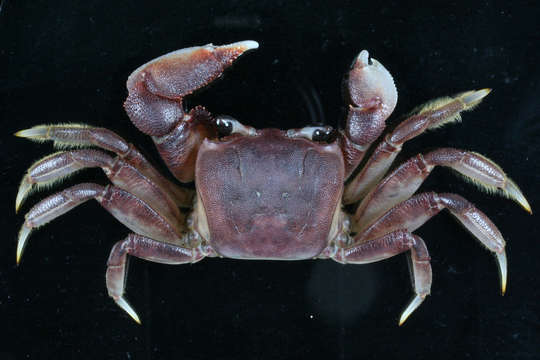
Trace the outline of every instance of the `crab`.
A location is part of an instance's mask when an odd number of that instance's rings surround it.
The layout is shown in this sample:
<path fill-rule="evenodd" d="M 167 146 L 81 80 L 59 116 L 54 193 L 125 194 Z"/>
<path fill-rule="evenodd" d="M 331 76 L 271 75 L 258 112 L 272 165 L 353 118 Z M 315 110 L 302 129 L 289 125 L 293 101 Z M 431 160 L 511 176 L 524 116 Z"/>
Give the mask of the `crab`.
<path fill-rule="evenodd" d="M 195 190 L 167 179 L 156 170 L 135 147 L 110 130 L 81 124 L 41 125 L 17 132 L 16 136 L 36 141 L 52 141 L 63 150 L 35 162 L 23 177 L 16 199 L 16 211 L 31 191 L 56 182 L 84 168 L 100 167 L 112 184 L 81 183 L 47 197 L 28 211 L 18 237 L 16 260 L 18 265 L 31 231 L 45 224 L 90 199 L 94 199 L 133 232 L 113 246 L 107 263 L 106 284 L 109 296 L 139 324 L 140 318 L 124 297 L 127 255 L 166 264 L 194 263 L 206 257 L 277 260 L 331 259 L 343 264 L 364 264 L 379 261 L 406 252 L 410 252 L 414 296 L 399 318 L 400 326 L 429 294 L 432 281 L 430 258 L 425 242 L 413 232 L 442 210 L 447 209 L 488 249 L 495 254 L 500 274 L 501 288 L 504 295 L 507 279 L 507 261 L 503 236 L 490 219 L 467 200 L 456 194 L 428 192 L 414 193 L 436 166 L 450 167 L 484 189 L 498 192 L 516 201 L 530 213 L 531 208 L 519 188 L 496 163 L 477 153 L 451 148 L 440 148 L 411 158 L 390 171 L 391 166 L 405 142 L 431 129 L 460 120 L 460 113 L 473 108 L 489 93 L 490 89 L 470 91 L 432 101 L 421 107 L 383 137 L 385 122 L 396 106 L 397 91 L 390 73 L 364 49 L 354 60 L 345 83 L 348 94 L 348 111 L 343 128 L 336 130 L 329 126 L 312 126 L 296 129 L 257 129 L 243 124 L 229 116 L 213 116 L 201 105 L 186 111 L 182 102 L 185 97 L 216 79 L 244 52 L 258 48 L 256 41 L 243 41 L 221 46 L 208 45 L 181 49 L 159 57 L 137 68 L 127 79 L 128 97 L 123 105 L 132 123 L 142 132 L 151 136 L 161 157 L 174 177 L 181 183 L 195 183 Z"/>

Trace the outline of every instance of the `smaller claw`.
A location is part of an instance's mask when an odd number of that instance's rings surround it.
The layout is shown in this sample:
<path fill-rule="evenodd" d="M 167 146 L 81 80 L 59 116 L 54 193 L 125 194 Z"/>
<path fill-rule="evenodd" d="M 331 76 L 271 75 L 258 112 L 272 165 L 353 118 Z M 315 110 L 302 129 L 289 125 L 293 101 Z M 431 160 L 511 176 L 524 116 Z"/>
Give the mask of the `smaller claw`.
<path fill-rule="evenodd" d="M 28 227 L 24 223 L 19 233 L 17 247 L 16 263 L 19 265 L 23 252 L 25 248 L 28 237 L 31 232 L 32 228 Z"/>
<path fill-rule="evenodd" d="M 416 294 L 414 298 L 403 312 L 400 318 L 399 322 L 399 326 L 402 326 L 403 324 L 412 313 L 415 310 L 420 306 L 425 299 L 425 294 L 424 296 Z"/>
<path fill-rule="evenodd" d="M 507 284 L 507 259 L 505 251 L 504 250 L 500 253 L 496 253 L 496 256 L 499 268 L 501 283 L 501 292 L 504 297 L 504 293 L 505 295 Z"/>
<path fill-rule="evenodd" d="M 123 297 L 119 297 L 118 299 L 115 299 L 115 301 L 120 308 L 121 308 L 129 314 L 131 318 L 135 321 L 140 325 L 141 323 L 140 319 L 135 311 L 131 306 Z"/>

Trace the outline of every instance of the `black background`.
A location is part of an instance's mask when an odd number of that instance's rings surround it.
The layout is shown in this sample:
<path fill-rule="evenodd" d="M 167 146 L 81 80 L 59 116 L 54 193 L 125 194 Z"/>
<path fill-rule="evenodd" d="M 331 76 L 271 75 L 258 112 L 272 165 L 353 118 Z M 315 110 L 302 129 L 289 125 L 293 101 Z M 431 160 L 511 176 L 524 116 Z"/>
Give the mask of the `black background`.
<path fill-rule="evenodd" d="M 501 298 L 495 260 L 445 212 L 418 230 L 430 249 L 434 274 L 432 294 L 401 328 L 397 326 L 399 315 L 412 295 L 405 255 L 365 266 L 343 266 L 331 261 L 275 262 L 208 259 L 196 264 L 173 267 L 132 259 L 126 295 L 142 317 L 142 326 L 136 324 L 107 297 L 104 280 L 105 263 L 112 244 L 129 232 L 94 202 L 89 202 L 32 234 L 20 268 L 15 267 L 16 236 L 25 212 L 49 191 L 31 196 L 17 217 L 14 213 L 14 200 L 20 178 L 33 161 L 53 151 L 50 144 L 35 144 L 12 136 L 15 131 L 44 123 L 79 122 L 110 128 L 139 146 L 165 172 L 150 139 L 136 131 L 123 111 L 126 78 L 137 66 L 157 56 L 179 48 L 210 43 L 220 44 L 249 39 L 260 41 L 261 48 L 241 58 L 220 83 L 190 98 L 187 105 L 202 104 L 214 113 L 226 113 L 256 127 L 303 127 L 321 119 L 334 126 L 345 116 L 340 83 L 354 56 L 364 47 L 393 73 L 400 99 L 390 125 L 421 102 L 437 97 L 486 86 L 495 89 L 475 111 L 464 114 L 464 121 L 422 136 L 406 144 L 402 159 L 440 145 L 475 150 L 498 162 L 517 183 L 538 211 L 540 117 L 539 112 L 538 30 L 539 6 L 533 2 L 479 1 L 441 2 L 441 6 L 379 1 L 330 2 L 270 1 L 164 1 L 151 5 L 145 1 L 3 1 L 0 13 L 0 88 L 2 205 L 0 263 L 0 359 L 171 359 L 296 359 L 336 359 L 412 358 L 421 359 L 540 359 L 540 288 L 539 273 L 540 241 L 538 220 L 507 199 L 482 193 L 447 170 L 436 168 L 422 189 L 455 192 L 471 200 L 497 224 L 508 242 L 509 280 L 507 295 Z M 56 188 L 83 181 L 107 182 L 99 170 L 87 170 Z"/>

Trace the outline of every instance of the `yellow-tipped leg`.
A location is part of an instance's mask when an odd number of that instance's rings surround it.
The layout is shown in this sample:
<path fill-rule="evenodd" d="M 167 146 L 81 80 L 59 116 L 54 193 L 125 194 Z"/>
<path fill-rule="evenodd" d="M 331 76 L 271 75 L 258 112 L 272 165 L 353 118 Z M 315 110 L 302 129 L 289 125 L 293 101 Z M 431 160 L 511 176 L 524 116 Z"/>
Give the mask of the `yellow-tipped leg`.
<path fill-rule="evenodd" d="M 508 177 L 505 186 L 503 190 L 506 195 L 511 199 L 515 200 L 517 202 L 530 214 L 532 214 L 532 210 L 528 202 L 523 194 L 520 190 L 518 186 L 509 178 Z"/>
<path fill-rule="evenodd" d="M 32 229 L 23 224 L 19 233 L 17 247 L 16 261 L 17 265 L 19 265 L 22 255 L 26 245 L 27 239 Z"/>
<path fill-rule="evenodd" d="M 461 95 L 461 100 L 469 107 L 474 106 L 477 104 L 493 90 L 490 88 L 485 88 L 479 90 L 467 92 Z"/>
<path fill-rule="evenodd" d="M 399 322 L 399 326 L 402 326 L 403 324 L 407 319 L 420 305 L 425 299 L 425 296 L 421 296 L 417 294 L 407 307 L 403 312 L 400 318 Z"/>
<path fill-rule="evenodd" d="M 47 135 L 49 126 L 43 125 L 39 125 L 28 129 L 22 130 L 15 133 L 14 135 L 18 137 L 27 138 L 37 140 L 43 140 L 47 139 Z"/>
<path fill-rule="evenodd" d="M 507 259 L 505 251 L 504 250 L 500 253 L 496 253 L 496 256 L 500 274 L 501 284 L 501 291 L 502 295 L 504 295 L 506 291 L 507 281 Z"/>
<path fill-rule="evenodd" d="M 32 184 L 30 183 L 28 174 L 26 174 L 20 184 L 16 198 L 15 210 L 17 212 L 32 188 Z"/>
<path fill-rule="evenodd" d="M 121 297 L 114 301 L 125 311 L 129 314 L 131 318 L 139 324 L 141 324 L 141 322 L 137 314 L 128 302 L 122 297 Z"/>

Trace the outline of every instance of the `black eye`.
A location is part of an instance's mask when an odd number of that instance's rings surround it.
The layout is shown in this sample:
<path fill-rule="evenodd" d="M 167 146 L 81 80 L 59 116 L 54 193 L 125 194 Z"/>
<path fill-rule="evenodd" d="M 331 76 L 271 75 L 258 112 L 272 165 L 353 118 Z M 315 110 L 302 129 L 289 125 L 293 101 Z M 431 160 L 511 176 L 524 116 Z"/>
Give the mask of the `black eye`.
<path fill-rule="evenodd" d="M 233 130 L 233 123 L 225 118 L 224 117 L 220 117 L 215 120 L 216 128 L 217 128 L 218 136 L 221 137 L 227 136 L 231 134 Z"/>
<path fill-rule="evenodd" d="M 331 127 L 327 127 L 325 128 L 321 128 L 315 129 L 312 135 L 312 139 L 313 141 L 322 142 L 327 142 L 329 143 L 334 141 L 337 136 L 337 131 Z"/>

